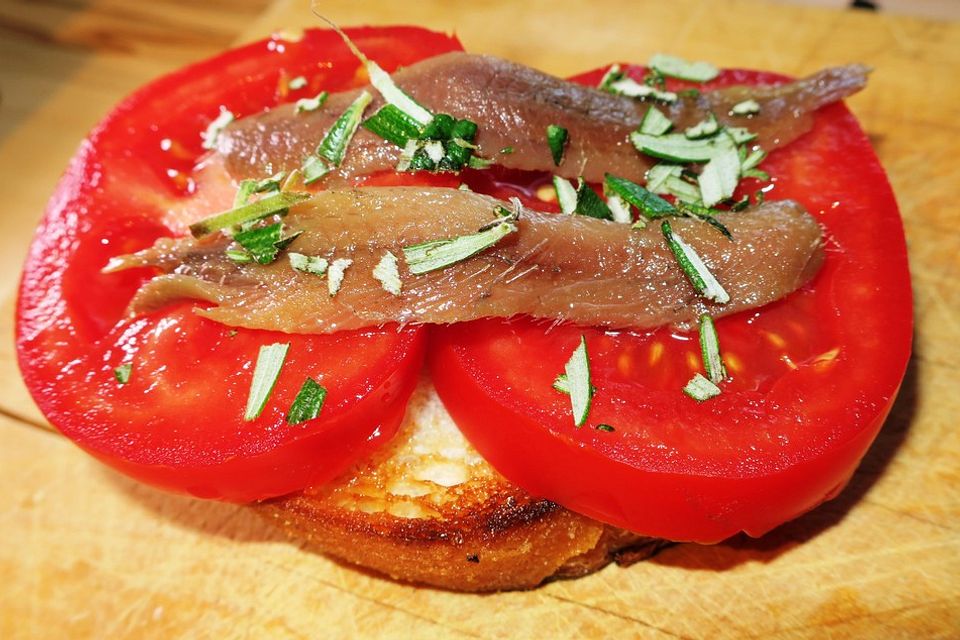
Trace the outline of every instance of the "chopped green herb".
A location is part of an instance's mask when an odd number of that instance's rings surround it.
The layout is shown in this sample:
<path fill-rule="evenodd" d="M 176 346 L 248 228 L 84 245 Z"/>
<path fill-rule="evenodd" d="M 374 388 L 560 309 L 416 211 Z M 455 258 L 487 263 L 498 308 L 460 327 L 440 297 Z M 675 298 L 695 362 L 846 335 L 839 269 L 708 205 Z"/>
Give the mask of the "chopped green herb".
<path fill-rule="evenodd" d="M 600 219 L 613 220 L 613 215 L 602 198 L 581 178 L 576 193 L 576 205 L 574 213 L 577 214 Z"/>
<path fill-rule="evenodd" d="M 312 378 L 307 376 L 291 406 L 286 419 L 287 423 L 291 425 L 297 425 L 318 417 L 323 406 L 328 391 Z"/>
<path fill-rule="evenodd" d="M 630 205 L 621 195 L 612 192 L 607 198 L 606 203 L 608 208 L 611 212 L 613 221 L 615 222 L 629 224 L 633 222 L 633 217 L 630 209 Z"/>
<path fill-rule="evenodd" d="M 657 87 L 661 89 L 664 89 L 666 85 L 666 77 L 658 70 L 654 68 L 650 68 L 644 76 L 643 80 L 644 84 L 653 87 Z"/>
<path fill-rule="evenodd" d="M 209 150 L 215 150 L 219 136 L 222 132 L 235 118 L 233 113 L 221 106 L 219 115 L 209 124 L 205 131 L 201 133 L 202 143 L 202 148 Z"/>
<path fill-rule="evenodd" d="M 268 401 L 278 379 L 289 348 L 289 343 L 274 343 L 260 348 L 254 371 L 243 420 L 250 421 L 256 419 L 261 415 Z"/>
<path fill-rule="evenodd" d="M 235 249 L 229 248 L 224 251 L 227 258 L 236 263 L 243 264 L 253 262 L 253 258 L 250 253 L 243 249 Z"/>
<path fill-rule="evenodd" d="M 510 146 L 507 146 L 500 149 L 499 153 L 503 155 L 507 155 L 515 153 L 514 152 L 514 147 Z"/>
<path fill-rule="evenodd" d="M 596 426 L 596 430 L 606 432 L 615 432 L 615 428 L 609 424 L 601 423 Z"/>
<path fill-rule="evenodd" d="M 736 148 L 730 138 L 722 135 L 720 139 L 730 141 L 724 146 L 718 147 L 718 151 L 705 165 L 698 178 L 698 182 L 704 206 L 710 207 L 733 196 L 740 177 L 740 159 Z"/>
<path fill-rule="evenodd" d="M 433 114 L 398 87 L 390 76 L 378 65 L 361 54 L 359 56 L 366 66 L 372 86 L 379 92 L 386 102 L 395 106 L 419 124 L 425 126 L 432 120 Z M 355 54 L 360 52 L 355 49 Z"/>
<path fill-rule="evenodd" d="M 427 125 L 433 117 L 432 113 L 399 88 L 388 73 L 383 70 L 377 63 L 368 59 L 355 44 L 338 26 L 327 20 L 328 24 L 337 32 L 351 51 L 361 62 L 365 67 L 372 86 L 378 91 L 387 103 L 392 104 L 409 116 L 421 126 Z"/>
<path fill-rule="evenodd" d="M 745 116 L 754 115 L 760 112 L 760 104 L 754 99 L 749 99 L 735 104 L 730 110 L 730 115 Z"/>
<path fill-rule="evenodd" d="M 567 384 L 569 391 L 575 427 L 581 427 L 587 420 L 592 402 L 594 391 L 592 387 L 589 360 L 585 338 L 581 335 L 580 342 L 565 366 L 565 372 Z"/>
<path fill-rule="evenodd" d="M 709 137 L 717 133 L 720 129 L 720 125 L 714 114 L 711 111 L 706 118 L 695 125 L 686 129 L 684 132 L 685 137 L 689 139 L 697 139 Z"/>
<path fill-rule="evenodd" d="M 307 86 L 308 82 L 306 77 L 302 76 L 298 76 L 289 80 L 287 84 L 288 88 L 292 90 L 298 90 L 303 88 Z"/>
<path fill-rule="evenodd" d="M 743 127 L 728 127 L 730 126 L 724 128 L 724 130 L 733 140 L 736 145 L 741 145 L 756 139 L 759 135 Z"/>
<path fill-rule="evenodd" d="M 715 228 L 728 239 L 733 240 L 732 235 L 729 231 L 715 216 L 720 211 L 694 203 L 678 200 L 677 205 L 678 210 L 683 213 L 706 222 Z"/>
<path fill-rule="evenodd" d="M 712 398 L 720 394 L 721 390 L 712 382 L 699 373 L 696 373 L 683 389 L 684 393 L 698 402 L 702 402 Z"/>
<path fill-rule="evenodd" d="M 629 180 L 606 173 L 605 178 L 605 185 L 608 191 L 615 193 L 621 197 L 630 204 L 638 208 L 641 214 L 649 219 L 654 219 L 678 214 L 676 207 L 643 187 Z"/>
<path fill-rule="evenodd" d="M 650 105 L 645 113 L 643 118 L 638 128 L 639 133 L 655 136 L 659 136 L 668 132 L 673 127 L 673 123 L 658 109 L 654 106 Z"/>
<path fill-rule="evenodd" d="M 603 89 L 607 92 L 632 98 L 641 99 L 651 99 L 666 103 L 674 103 L 677 99 L 677 94 L 673 92 L 661 90 L 649 85 L 639 83 L 631 78 L 625 76 L 608 83 Z"/>
<path fill-rule="evenodd" d="M 237 232 L 233 238 L 258 264 L 268 264 L 275 261 L 279 252 L 287 246 L 298 236 L 299 232 L 289 236 L 283 236 L 284 224 L 279 222 L 267 226 L 257 227 Z"/>
<path fill-rule="evenodd" d="M 444 268 L 466 259 L 494 245 L 507 235 L 517 231 L 517 226 L 511 221 L 500 222 L 491 227 L 473 234 L 456 237 L 451 239 L 427 242 L 403 248 L 404 257 L 411 274 L 421 274 Z"/>
<path fill-rule="evenodd" d="M 667 76 L 695 82 L 707 82 L 719 76 L 719 69 L 710 63 L 704 62 L 691 62 L 675 56 L 663 54 L 655 54 L 650 60 L 648 66 Z"/>
<path fill-rule="evenodd" d="M 553 176 L 553 183 L 562 213 L 569 214 L 573 214 L 577 206 L 577 191 L 573 186 L 571 182 L 559 176 Z"/>
<path fill-rule="evenodd" d="M 300 99 L 295 102 L 295 113 L 300 114 L 300 113 L 316 111 L 325 103 L 328 97 L 328 91 L 323 91 L 313 98 L 306 98 Z"/>
<path fill-rule="evenodd" d="M 421 148 L 422 142 L 416 139 L 409 139 L 402 149 L 396 169 L 399 172 L 403 172 L 409 170 L 417 153 Z"/>
<path fill-rule="evenodd" d="M 216 231 L 251 222 L 282 212 L 291 206 L 309 198 L 310 193 L 282 192 L 214 215 L 190 226 L 191 235 L 198 238 Z"/>
<path fill-rule="evenodd" d="M 363 112 L 372 100 L 372 96 L 364 90 L 338 118 L 326 133 L 316 149 L 316 155 L 310 157 L 303 167 L 305 184 L 309 184 L 322 177 L 331 170 L 340 165 L 345 155 L 347 148 L 361 121 Z M 320 168 L 314 158 L 320 160 L 320 164 L 327 163 L 326 171 Z"/>
<path fill-rule="evenodd" d="M 680 98 L 689 99 L 695 99 L 700 97 L 701 93 L 700 89 L 693 88 L 678 91 L 677 94 Z"/>
<path fill-rule="evenodd" d="M 126 363 L 119 366 L 114 369 L 114 376 L 118 384 L 126 384 L 130 378 L 132 370 L 132 363 Z"/>
<path fill-rule="evenodd" d="M 402 288 L 402 283 L 399 276 L 398 263 L 397 257 L 389 251 L 387 251 L 373 270 L 373 277 L 380 282 L 383 289 L 395 296 L 400 296 Z"/>
<path fill-rule="evenodd" d="M 671 251 L 690 282 L 700 295 L 709 300 L 722 304 L 728 303 L 730 299 L 729 295 L 716 279 L 694 249 L 673 232 L 669 221 L 664 220 L 661 225 L 661 229 Z"/>
<path fill-rule="evenodd" d="M 494 161 L 489 159 L 484 158 L 474 155 L 469 158 L 467 165 L 469 168 L 476 169 L 480 170 L 487 169 L 494 164 Z"/>
<path fill-rule="evenodd" d="M 652 136 L 635 131 L 630 134 L 630 140 L 639 151 L 651 156 L 675 162 L 704 162 L 708 161 L 721 150 L 725 147 L 726 142 L 720 142 L 720 137 L 692 140 L 681 134 L 670 134 L 659 136 Z M 723 137 L 724 141 L 730 138 Z"/>
<path fill-rule="evenodd" d="M 257 181 L 252 179 L 242 180 L 235 195 L 233 203 L 233 207 L 236 208 L 247 204 L 255 189 Z"/>
<path fill-rule="evenodd" d="M 288 256 L 291 267 L 295 270 L 319 276 L 323 276 L 327 271 L 329 265 L 327 259 L 317 256 L 308 256 L 303 254 L 291 252 Z"/>
<path fill-rule="evenodd" d="M 770 179 L 770 175 L 766 172 L 761 170 L 755 169 L 749 169 L 742 172 L 742 178 L 752 178 L 763 181 L 766 181 Z"/>
<path fill-rule="evenodd" d="M 764 190 L 760 189 L 755 194 L 755 201 L 757 206 L 763 205 L 765 198 L 765 194 Z"/>
<path fill-rule="evenodd" d="M 362 123 L 364 127 L 384 139 L 402 148 L 412 139 L 419 139 L 421 132 L 421 126 L 412 118 L 392 104 L 387 104 Z"/>
<path fill-rule="evenodd" d="M 719 338 L 713 320 L 709 314 L 703 313 L 699 319 L 699 338 L 704 366 L 709 380 L 715 384 L 720 383 L 727 375 L 720 352 Z"/>
<path fill-rule="evenodd" d="M 699 187 L 686 181 L 683 177 L 683 167 L 675 164 L 660 163 L 650 168 L 647 172 L 647 189 L 655 193 L 675 196 L 679 200 L 690 202 L 697 202 L 701 200 Z"/>
<path fill-rule="evenodd" d="M 568 130 L 555 124 L 549 124 L 546 130 L 547 141 L 555 166 L 560 166 L 563 160 L 565 148 L 568 143 Z"/>
<path fill-rule="evenodd" d="M 741 167 L 743 171 L 753 169 L 759 165 L 766 157 L 767 153 L 761 149 L 757 148 L 747 157 L 744 150 L 741 160 Z"/>
<path fill-rule="evenodd" d="M 748 195 L 744 195 L 741 199 L 731 205 L 730 211 L 735 212 L 742 211 L 749 207 L 750 203 L 750 199 Z"/>
<path fill-rule="evenodd" d="M 342 284 L 346 269 L 350 267 L 353 263 L 352 259 L 341 258 L 333 260 L 329 267 L 327 272 L 328 284 L 328 290 L 330 297 L 336 296 Z"/>
<path fill-rule="evenodd" d="M 607 91 L 612 83 L 624 77 L 621 67 L 617 64 L 613 64 L 603 75 L 597 87 L 602 90 Z"/>

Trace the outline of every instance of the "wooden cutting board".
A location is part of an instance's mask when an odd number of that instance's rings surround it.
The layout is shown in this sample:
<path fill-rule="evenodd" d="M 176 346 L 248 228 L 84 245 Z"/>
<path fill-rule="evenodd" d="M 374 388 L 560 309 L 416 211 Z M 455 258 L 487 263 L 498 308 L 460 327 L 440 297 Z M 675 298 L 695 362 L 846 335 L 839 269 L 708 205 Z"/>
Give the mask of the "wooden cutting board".
<path fill-rule="evenodd" d="M 960 357 L 960 207 L 960 123 L 956 106 L 960 100 L 960 24 L 749 2 L 589 2 L 530 0 L 523 2 L 318 2 L 325 14 L 343 25 L 413 23 L 456 32 L 469 50 L 504 56 L 562 75 L 618 60 L 644 61 L 654 51 L 667 51 L 728 66 L 761 67 L 798 75 L 826 65 L 858 60 L 875 66 L 868 90 L 850 101 L 886 166 L 904 214 L 916 296 L 916 348 L 903 389 L 885 428 L 842 496 L 759 540 L 740 538 L 715 546 L 680 545 L 629 569 L 613 567 L 581 580 L 554 583 L 530 592 L 475 596 L 400 585 L 301 550 L 273 532 L 243 508 L 167 495 L 132 482 L 104 468 L 49 430 L 20 383 L 12 351 L 12 296 L 17 270 L 39 212 L 67 158 L 87 128 L 122 94 L 164 70 L 211 53 L 212 42 L 243 22 L 230 4 L 251 10 L 254 0 L 217 6 L 168 0 L 149 10 L 158 21 L 141 20 L 143 32 L 111 34 L 118 45 L 48 76 L 33 54 L 14 62 L 37 72 L 27 80 L 43 83 L 47 98 L 30 106 L 4 96 L 0 134 L 0 175 L 8 177 L 0 223 L 0 294 L 6 298 L 0 349 L 0 638 L 205 638 L 408 637 L 891 638 L 960 637 L 960 398 L 956 390 Z M 316 25 L 303 0 L 275 3 L 246 29 L 243 40 L 264 35 L 275 28 Z M 102 33 L 81 20 L 58 25 L 58 33 Z M 8 43 L 0 43 L 0 65 L 10 64 Z"/>

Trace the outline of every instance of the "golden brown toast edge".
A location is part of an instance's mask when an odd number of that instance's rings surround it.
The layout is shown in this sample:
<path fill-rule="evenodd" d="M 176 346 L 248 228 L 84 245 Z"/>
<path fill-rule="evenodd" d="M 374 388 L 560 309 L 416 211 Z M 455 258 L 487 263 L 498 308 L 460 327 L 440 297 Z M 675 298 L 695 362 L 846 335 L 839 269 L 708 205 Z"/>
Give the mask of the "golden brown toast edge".
<path fill-rule="evenodd" d="M 498 474 L 465 440 L 438 398 L 428 378 L 424 377 L 411 399 L 403 425 L 393 440 L 333 483 L 256 505 L 254 509 L 309 547 L 401 580 L 467 592 L 531 588 L 550 578 L 582 576 L 606 565 L 626 548 L 633 551 L 621 557 L 633 562 L 657 551 L 664 543 L 612 527 L 571 512 L 547 500 L 533 498 Z"/>

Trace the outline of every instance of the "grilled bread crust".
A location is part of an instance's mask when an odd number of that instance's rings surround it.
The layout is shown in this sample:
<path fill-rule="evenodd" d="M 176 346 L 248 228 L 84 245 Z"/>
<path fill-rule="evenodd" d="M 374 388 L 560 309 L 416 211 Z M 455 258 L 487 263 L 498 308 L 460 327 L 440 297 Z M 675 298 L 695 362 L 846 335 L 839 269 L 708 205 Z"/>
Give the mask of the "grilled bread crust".
<path fill-rule="evenodd" d="M 333 483 L 256 505 L 254 509 L 309 547 L 387 575 L 394 579 L 462 591 L 487 591 L 533 588 L 549 578 L 569 578 L 591 573 L 614 560 L 625 563 L 645 558 L 660 549 L 665 543 L 606 525 L 572 512 L 546 500 L 534 498 L 502 477 L 467 443 L 443 407 L 428 379 L 423 379 L 411 399 L 405 420 L 394 440 Z"/>

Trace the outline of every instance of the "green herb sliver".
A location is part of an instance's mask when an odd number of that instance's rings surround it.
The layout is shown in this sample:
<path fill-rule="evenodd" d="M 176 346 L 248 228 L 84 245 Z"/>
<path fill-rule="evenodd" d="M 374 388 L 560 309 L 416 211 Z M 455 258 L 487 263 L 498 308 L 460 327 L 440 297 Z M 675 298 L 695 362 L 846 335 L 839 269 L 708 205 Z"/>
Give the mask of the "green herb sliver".
<path fill-rule="evenodd" d="M 125 363 L 115 368 L 113 372 L 116 382 L 122 385 L 129 382 L 132 370 L 132 363 Z"/>
<path fill-rule="evenodd" d="M 286 420 L 289 425 L 296 425 L 317 418 L 321 411 L 328 391 L 311 377 L 307 377 L 304 382 L 289 410 Z"/>
<path fill-rule="evenodd" d="M 334 259 L 329 266 L 327 273 L 328 283 L 328 292 L 330 297 L 335 297 L 339 291 L 343 281 L 346 271 L 353 263 L 353 259 L 342 258 Z"/>
<path fill-rule="evenodd" d="M 648 66 L 656 70 L 662 75 L 695 82 L 707 82 L 719 76 L 719 69 L 710 63 L 704 62 L 691 62 L 675 56 L 664 54 L 655 54 L 649 61 Z"/>
<path fill-rule="evenodd" d="M 410 272 L 417 275 L 444 268 L 466 259 L 496 244 L 504 237 L 517 231 L 517 227 L 513 222 L 505 220 L 479 232 L 450 239 L 434 241 L 403 247 L 403 254 Z"/>
<path fill-rule="evenodd" d="M 709 137 L 717 133 L 720 128 L 720 124 L 713 113 L 709 112 L 707 118 L 684 130 L 684 136 L 689 139 L 699 139 Z"/>
<path fill-rule="evenodd" d="M 291 252 L 287 255 L 291 266 L 294 270 L 319 276 L 325 275 L 328 269 L 329 264 L 325 258 L 317 256 L 308 256 L 303 254 Z"/>
<path fill-rule="evenodd" d="M 754 99 L 748 99 L 732 106 L 730 110 L 730 115 L 747 116 L 758 114 L 761 108 L 759 103 Z"/>
<path fill-rule="evenodd" d="M 310 193 L 294 192 L 281 192 L 244 205 L 227 210 L 193 224 L 190 227 L 191 234 L 198 238 L 216 231 L 258 220 L 274 214 L 281 213 L 291 206 L 310 198 Z"/>
<path fill-rule="evenodd" d="M 392 104 L 387 104 L 363 122 L 362 126 L 382 138 L 400 147 L 404 147 L 409 141 L 418 139 L 421 135 L 422 127 L 412 118 Z"/>
<path fill-rule="evenodd" d="M 630 205 L 625 199 L 616 193 L 610 193 L 607 197 L 606 202 L 607 206 L 611 213 L 613 221 L 618 223 L 629 224 L 633 223 L 633 218 Z"/>
<path fill-rule="evenodd" d="M 283 236 L 284 224 L 279 222 L 270 225 L 239 231 L 232 238 L 248 253 L 253 260 L 260 264 L 269 264 L 275 261 L 280 251 L 290 244 L 299 234 L 299 232 L 288 236 Z M 236 257 L 230 256 L 234 260 L 240 261 Z"/>
<path fill-rule="evenodd" d="M 306 98 L 300 99 L 295 102 L 295 113 L 297 114 L 316 111 L 325 103 L 329 95 L 327 91 L 323 91 L 312 98 Z"/>
<path fill-rule="evenodd" d="M 218 139 L 222 132 L 235 118 L 234 114 L 221 106 L 219 115 L 208 125 L 205 131 L 201 133 L 202 143 L 202 148 L 208 150 L 212 150 L 216 148 Z"/>
<path fill-rule="evenodd" d="M 675 164 L 660 163 L 650 168 L 646 174 L 647 183 L 646 188 L 651 192 L 662 195 L 672 195 L 680 201 L 691 202 L 701 202 L 701 195 L 698 186 L 687 181 L 683 178 L 683 166 Z"/>
<path fill-rule="evenodd" d="M 698 321 L 699 329 L 699 339 L 704 366 L 708 379 L 716 385 L 726 378 L 727 373 L 721 357 L 719 339 L 712 317 L 706 313 L 701 315 Z"/>
<path fill-rule="evenodd" d="M 576 194 L 576 205 L 574 213 L 577 214 L 600 219 L 613 220 L 613 214 L 602 198 L 581 178 L 580 178 Z"/>
<path fill-rule="evenodd" d="M 605 178 L 605 186 L 609 192 L 615 193 L 628 203 L 638 208 L 642 215 L 649 219 L 654 219 L 678 215 L 676 207 L 643 187 L 629 180 L 606 173 Z"/>
<path fill-rule="evenodd" d="M 676 93 L 659 89 L 653 86 L 646 84 L 642 84 L 631 78 L 621 75 L 621 77 L 610 81 L 601 89 L 614 94 L 641 100 L 652 99 L 661 102 L 670 104 L 677 101 L 678 97 Z"/>
<path fill-rule="evenodd" d="M 615 428 L 609 424 L 601 423 L 596 426 L 596 431 L 609 432 L 615 432 Z"/>
<path fill-rule="evenodd" d="M 565 148 L 569 140 L 568 130 L 557 125 L 551 124 L 547 126 L 546 133 L 547 141 L 551 154 L 555 166 L 560 166 L 563 160 Z"/>
<path fill-rule="evenodd" d="M 572 183 L 564 178 L 555 175 L 552 180 L 562 214 L 573 214 L 576 209 L 577 203 L 577 190 L 573 187 Z"/>
<path fill-rule="evenodd" d="M 317 148 L 315 155 L 310 156 L 301 168 L 303 172 L 304 184 L 310 184 L 323 177 L 342 163 L 347 148 L 361 122 L 363 113 L 372 100 L 372 96 L 364 90 L 358 96 L 337 119 L 326 133 Z"/>
<path fill-rule="evenodd" d="M 741 168 L 740 158 L 734 142 L 728 136 L 721 136 L 721 141 L 717 148 L 717 152 L 706 164 L 698 177 L 698 182 L 704 206 L 710 207 L 732 197 L 739 181 Z M 723 138 L 729 142 L 723 143 Z"/>
<path fill-rule="evenodd" d="M 585 337 L 581 336 L 579 344 L 565 366 L 566 381 L 570 396 L 571 406 L 575 425 L 578 429 L 585 424 L 588 418 L 594 391 L 592 387 L 588 354 Z"/>
<path fill-rule="evenodd" d="M 387 251 L 375 267 L 372 274 L 374 278 L 380 282 L 383 289 L 394 296 L 400 296 L 402 288 L 402 283 L 399 276 L 398 263 L 397 258 L 392 252 Z"/>
<path fill-rule="evenodd" d="M 678 236 L 674 234 L 669 221 L 664 220 L 661 225 L 661 229 L 669 247 L 690 282 L 701 296 L 719 304 L 727 304 L 730 300 L 729 295 L 713 275 L 694 249 Z"/>
<path fill-rule="evenodd" d="M 721 394 L 721 389 L 700 373 L 696 373 L 683 389 L 684 393 L 698 402 L 702 402 Z"/>
<path fill-rule="evenodd" d="M 637 149 L 646 155 L 674 162 L 684 163 L 689 162 L 707 162 L 717 154 L 724 143 L 719 142 L 717 137 L 691 140 L 681 133 L 654 136 L 635 131 L 630 134 L 630 140 Z"/>
<path fill-rule="evenodd" d="M 278 379 L 290 345 L 289 343 L 274 343 L 260 348 L 254 371 L 244 416 L 244 421 L 253 421 L 261 415 L 270 397 Z"/>
<path fill-rule="evenodd" d="M 645 113 L 637 130 L 641 133 L 653 136 L 659 136 L 665 134 L 673 128 L 673 123 L 658 109 L 652 104 Z"/>

